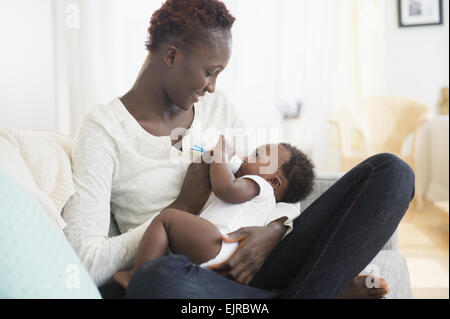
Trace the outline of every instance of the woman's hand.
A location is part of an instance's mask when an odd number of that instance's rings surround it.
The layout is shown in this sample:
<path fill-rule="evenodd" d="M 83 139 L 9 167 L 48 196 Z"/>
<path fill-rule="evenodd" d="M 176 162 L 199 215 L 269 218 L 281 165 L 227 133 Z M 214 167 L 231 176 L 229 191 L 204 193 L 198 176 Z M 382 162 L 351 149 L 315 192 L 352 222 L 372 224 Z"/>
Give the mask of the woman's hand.
<path fill-rule="evenodd" d="M 220 264 L 209 267 L 212 270 L 228 278 L 243 284 L 248 284 L 259 270 L 268 256 L 282 238 L 287 230 L 283 223 L 286 217 L 284 217 L 274 221 L 267 226 L 259 227 L 244 227 L 234 232 L 222 237 L 225 242 L 240 242 L 238 248 L 232 256 L 226 261 Z"/>
<path fill-rule="evenodd" d="M 199 214 L 202 208 L 203 208 L 211 193 L 211 188 L 209 176 L 209 164 L 203 163 L 191 163 L 186 173 L 180 193 L 176 200 L 166 208 L 176 208 L 194 214 Z"/>

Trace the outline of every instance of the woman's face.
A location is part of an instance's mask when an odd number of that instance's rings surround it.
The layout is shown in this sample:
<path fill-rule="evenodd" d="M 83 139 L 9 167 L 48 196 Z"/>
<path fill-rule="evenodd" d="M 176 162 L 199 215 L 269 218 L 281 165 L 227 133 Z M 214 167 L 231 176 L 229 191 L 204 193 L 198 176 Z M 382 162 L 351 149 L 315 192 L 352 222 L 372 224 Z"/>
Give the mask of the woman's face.
<path fill-rule="evenodd" d="M 165 92 L 171 101 L 179 107 L 185 110 L 189 110 L 206 92 L 213 93 L 215 90 L 216 81 L 218 76 L 226 67 L 231 56 L 232 46 L 231 33 L 222 31 L 210 32 L 208 41 L 198 41 L 185 48 L 177 48 L 176 57 L 174 64 L 168 71 L 164 81 Z"/>

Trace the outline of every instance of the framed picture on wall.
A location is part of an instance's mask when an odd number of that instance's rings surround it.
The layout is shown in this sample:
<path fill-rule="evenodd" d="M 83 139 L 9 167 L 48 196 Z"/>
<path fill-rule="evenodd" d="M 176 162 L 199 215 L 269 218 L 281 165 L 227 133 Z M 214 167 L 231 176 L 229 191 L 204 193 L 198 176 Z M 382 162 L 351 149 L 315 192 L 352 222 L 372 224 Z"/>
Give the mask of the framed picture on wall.
<path fill-rule="evenodd" d="M 439 25 L 443 25 L 443 7 L 442 0 L 398 0 L 399 27 L 411 27 L 418 26 Z"/>

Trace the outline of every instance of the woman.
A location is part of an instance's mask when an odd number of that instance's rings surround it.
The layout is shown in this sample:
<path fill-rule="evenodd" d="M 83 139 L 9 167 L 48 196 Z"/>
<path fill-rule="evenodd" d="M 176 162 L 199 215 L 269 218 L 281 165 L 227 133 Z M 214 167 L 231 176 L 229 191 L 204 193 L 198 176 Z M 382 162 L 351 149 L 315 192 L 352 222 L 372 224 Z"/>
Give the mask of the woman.
<path fill-rule="evenodd" d="M 167 206 L 197 214 L 210 195 L 208 168 L 206 163 L 174 164 L 174 160 L 188 153 L 193 129 L 213 127 L 222 130 L 243 127 L 238 115 L 223 94 L 215 89 L 217 77 L 226 67 L 231 55 L 231 28 L 235 20 L 229 13 L 224 4 L 217 0 L 168 0 L 152 17 L 147 45 L 149 54 L 133 87 L 121 99 L 115 99 L 107 105 L 94 108 L 85 119 L 79 131 L 73 153 L 74 182 L 77 191 L 65 208 L 66 234 L 98 285 L 102 284 L 116 272 L 130 267 L 140 239 L 153 217 Z M 127 296 L 141 298 L 301 298 L 380 297 L 388 292 L 387 282 L 381 280 L 380 289 L 365 289 L 363 277 L 356 276 L 375 256 L 394 232 L 407 208 L 414 192 L 414 175 L 409 166 L 392 154 L 379 154 L 358 165 L 326 192 L 299 217 L 295 207 L 277 207 L 267 226 L 243 228 L 229 235 L 229 241 L 240 241 L 240 247 L 232 257 L 214 272 L 194 265 L 184 256 L 169 255 L 143 265 L 128 285 Z M 122 235 L 108 239 L 110 211 L 114 214 Z"/>

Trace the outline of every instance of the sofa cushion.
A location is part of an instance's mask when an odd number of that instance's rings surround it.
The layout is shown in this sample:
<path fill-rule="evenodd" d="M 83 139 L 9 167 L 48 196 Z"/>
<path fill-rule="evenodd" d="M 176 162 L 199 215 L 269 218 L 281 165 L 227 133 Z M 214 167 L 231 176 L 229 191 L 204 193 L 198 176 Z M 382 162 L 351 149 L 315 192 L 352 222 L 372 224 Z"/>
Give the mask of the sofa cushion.
<path fill-rule="evenodd" d="M 405 257 L 397 251 L 391 250 L 382 250 L 377 255 L 365 269 L 360 274 L 368 274 L 379 275 L 383 277 L 387 280 L 390 289 L 390 293 L 383 298 L 388 299 L 408 299 L 412 298 L 412 294 L 408 266 Z"/>
<path fill-rule="evenodd" d="M 0 169 L 0 294 L 0 298 L 101 298 L 98 290 L 81 261 L 63 234 L 55 225 L 32 195 L 12 178 Z"/>
<path fill-rule="evenodd" d="M 21 185 L 30 192 L 35 199 L 39 202 L 44 210 L 57 226 L 61 229 L 65 227 L 65 223 L 61 216 L 61 212 L 63 207 L 74 191 L 71 166 L 71 150 L 73 142 L 73 137 L 49 130 L 38 130 L 16 131 L 0 129 L 0 169 L 2 169 L 15 179 L 15 181 Z"/>

